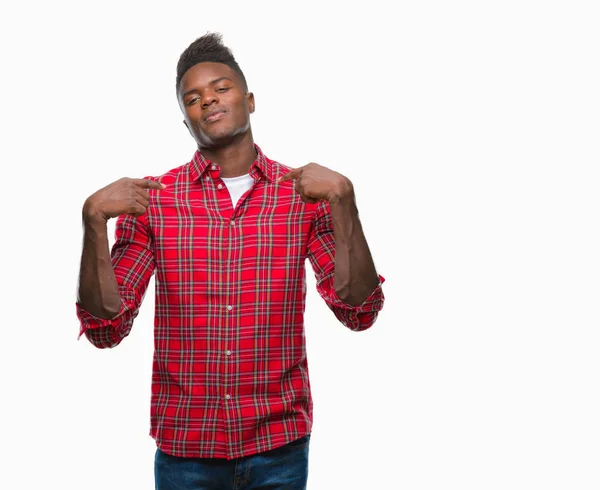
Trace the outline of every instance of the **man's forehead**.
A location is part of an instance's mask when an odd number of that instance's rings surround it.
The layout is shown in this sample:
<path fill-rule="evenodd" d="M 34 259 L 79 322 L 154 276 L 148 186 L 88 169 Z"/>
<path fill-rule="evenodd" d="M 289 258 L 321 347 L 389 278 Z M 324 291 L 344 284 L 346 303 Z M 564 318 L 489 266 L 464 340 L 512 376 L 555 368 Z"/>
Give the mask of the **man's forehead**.
<path fill-rule="evenodd" d="M 229 66 L 223 63 L 213 62 L 201 62 L 189 68 L 182 77 L 180 87 L 180 91 L 183 93 L 190 88 L 200 83 L 205 84 L 215 83 L 220 80 L 224 79 L 228 79 L 232 81 L 236 80 L 236 74 Z"/>

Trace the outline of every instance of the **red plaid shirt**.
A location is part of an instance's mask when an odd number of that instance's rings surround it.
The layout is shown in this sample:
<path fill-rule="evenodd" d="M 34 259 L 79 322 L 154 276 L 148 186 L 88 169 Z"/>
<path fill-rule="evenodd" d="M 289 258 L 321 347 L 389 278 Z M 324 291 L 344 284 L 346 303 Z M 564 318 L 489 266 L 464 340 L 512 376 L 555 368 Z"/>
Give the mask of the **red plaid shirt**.
<path fill-rule="evenodd" d="M 234 208 L 218 167 L 196 152 L 191 162 L 168 172 L 158 179 L 168 187 L 162 191 L 150 191 L 150 203 L 146 213 L 138 218 L 119 216 L 112 260 L 123 303 L 117 316 L 109 320 L 97 318 L 76 305 L 82 331 L 97 348 L 114 347 L 129 334 L 153 272 L 156 276 L 155 329 L 151 406 L 151 435 L 164 452 L 181 457 L 235 458 L 277 448 L 311 432 L 312 408 L 305 344 L 303 317 L 305 306 L 305 260 L 308 256 L 316 275 L 318 292 L 344 326 L 356 331 L 370 328 L 383 304 L 382 282 L 361 306 L 351 306 L 340 300 L 334 289 L 334 237 L 328 203 L 305 204 L 294 190 L 292 181 L 278 184 L 276 180 L 290 169 L 268 158 L 256 147 L 258 155 L 249 172 L 255 182 Z"/>

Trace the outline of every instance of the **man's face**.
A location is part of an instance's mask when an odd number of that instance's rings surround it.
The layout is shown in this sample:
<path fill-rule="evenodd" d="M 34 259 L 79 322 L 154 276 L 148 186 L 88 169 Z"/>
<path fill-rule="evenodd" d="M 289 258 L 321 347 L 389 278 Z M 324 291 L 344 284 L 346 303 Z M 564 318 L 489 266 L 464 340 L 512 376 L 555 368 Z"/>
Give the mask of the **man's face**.
<path fill-rule="evenodd" d="M 223 63 L 204 62 L 195 65 L 186 72 L 182 78 L 178 92 L 179 103 L 185 118 L 184 122 L 191 134 L 201 147 L 209 148 L 222 145 L 232 141 L 235 136 L 246 132 L 250 127 L 250 114 L 254 112 L 254 98 L 252 93 L 247 93 L 241 77 L 232 69 Z"/>

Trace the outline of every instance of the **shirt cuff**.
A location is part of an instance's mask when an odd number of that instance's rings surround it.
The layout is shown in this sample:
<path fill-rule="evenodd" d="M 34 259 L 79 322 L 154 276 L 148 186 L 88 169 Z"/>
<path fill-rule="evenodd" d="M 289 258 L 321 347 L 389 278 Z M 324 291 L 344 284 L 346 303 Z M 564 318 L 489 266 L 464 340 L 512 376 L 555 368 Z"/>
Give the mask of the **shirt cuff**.
<path fill-rule="evenodd" d="M 359 305 L 351 305 L 339 298 L 334 287 L 330 288 L 325 297 L 325 299 L 331 306 L 343 309 L 354 313 L 373 312 L 381 310 L 383 303 L 383 296 L 382 285 L 385 281 L 385 277 L 378 275 L 379 282 L 371 294 Z"/>
<path fill-rule="evenodd" d="M 98 317 L 90 313 L 86 310 L 82 308 L 78 302 L 76 302 L 76 313 L 81 325 L 78 339 L 89 329 L 94 329 L 106 327 L 118 327 L 121 322 L 123 314 L 126 308 L 125 303 L 122 301 L 119 312 L 112 319 L 106 319 Z"/>

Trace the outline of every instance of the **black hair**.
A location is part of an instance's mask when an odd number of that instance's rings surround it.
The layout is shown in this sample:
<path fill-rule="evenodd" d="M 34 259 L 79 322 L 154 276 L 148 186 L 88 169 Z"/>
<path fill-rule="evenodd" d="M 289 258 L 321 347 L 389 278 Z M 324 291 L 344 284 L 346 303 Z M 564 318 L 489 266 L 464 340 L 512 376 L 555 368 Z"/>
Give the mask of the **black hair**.
<path fill-rule="evenodd" d="M 195 65 L 202 62 L 213 62 L 222 63 L 233 69 L 240 77 L 247 91 L 247 83 L 243 73 L 229 48 L 223 45 L 222 40 L 222 35 L 218 33 L 207 33 L 194 41 L 186 48 L 180 56 L 177 66 L 176 89 L 177 91 L 180 85 L 181 79 L 188 70 Z"/>

